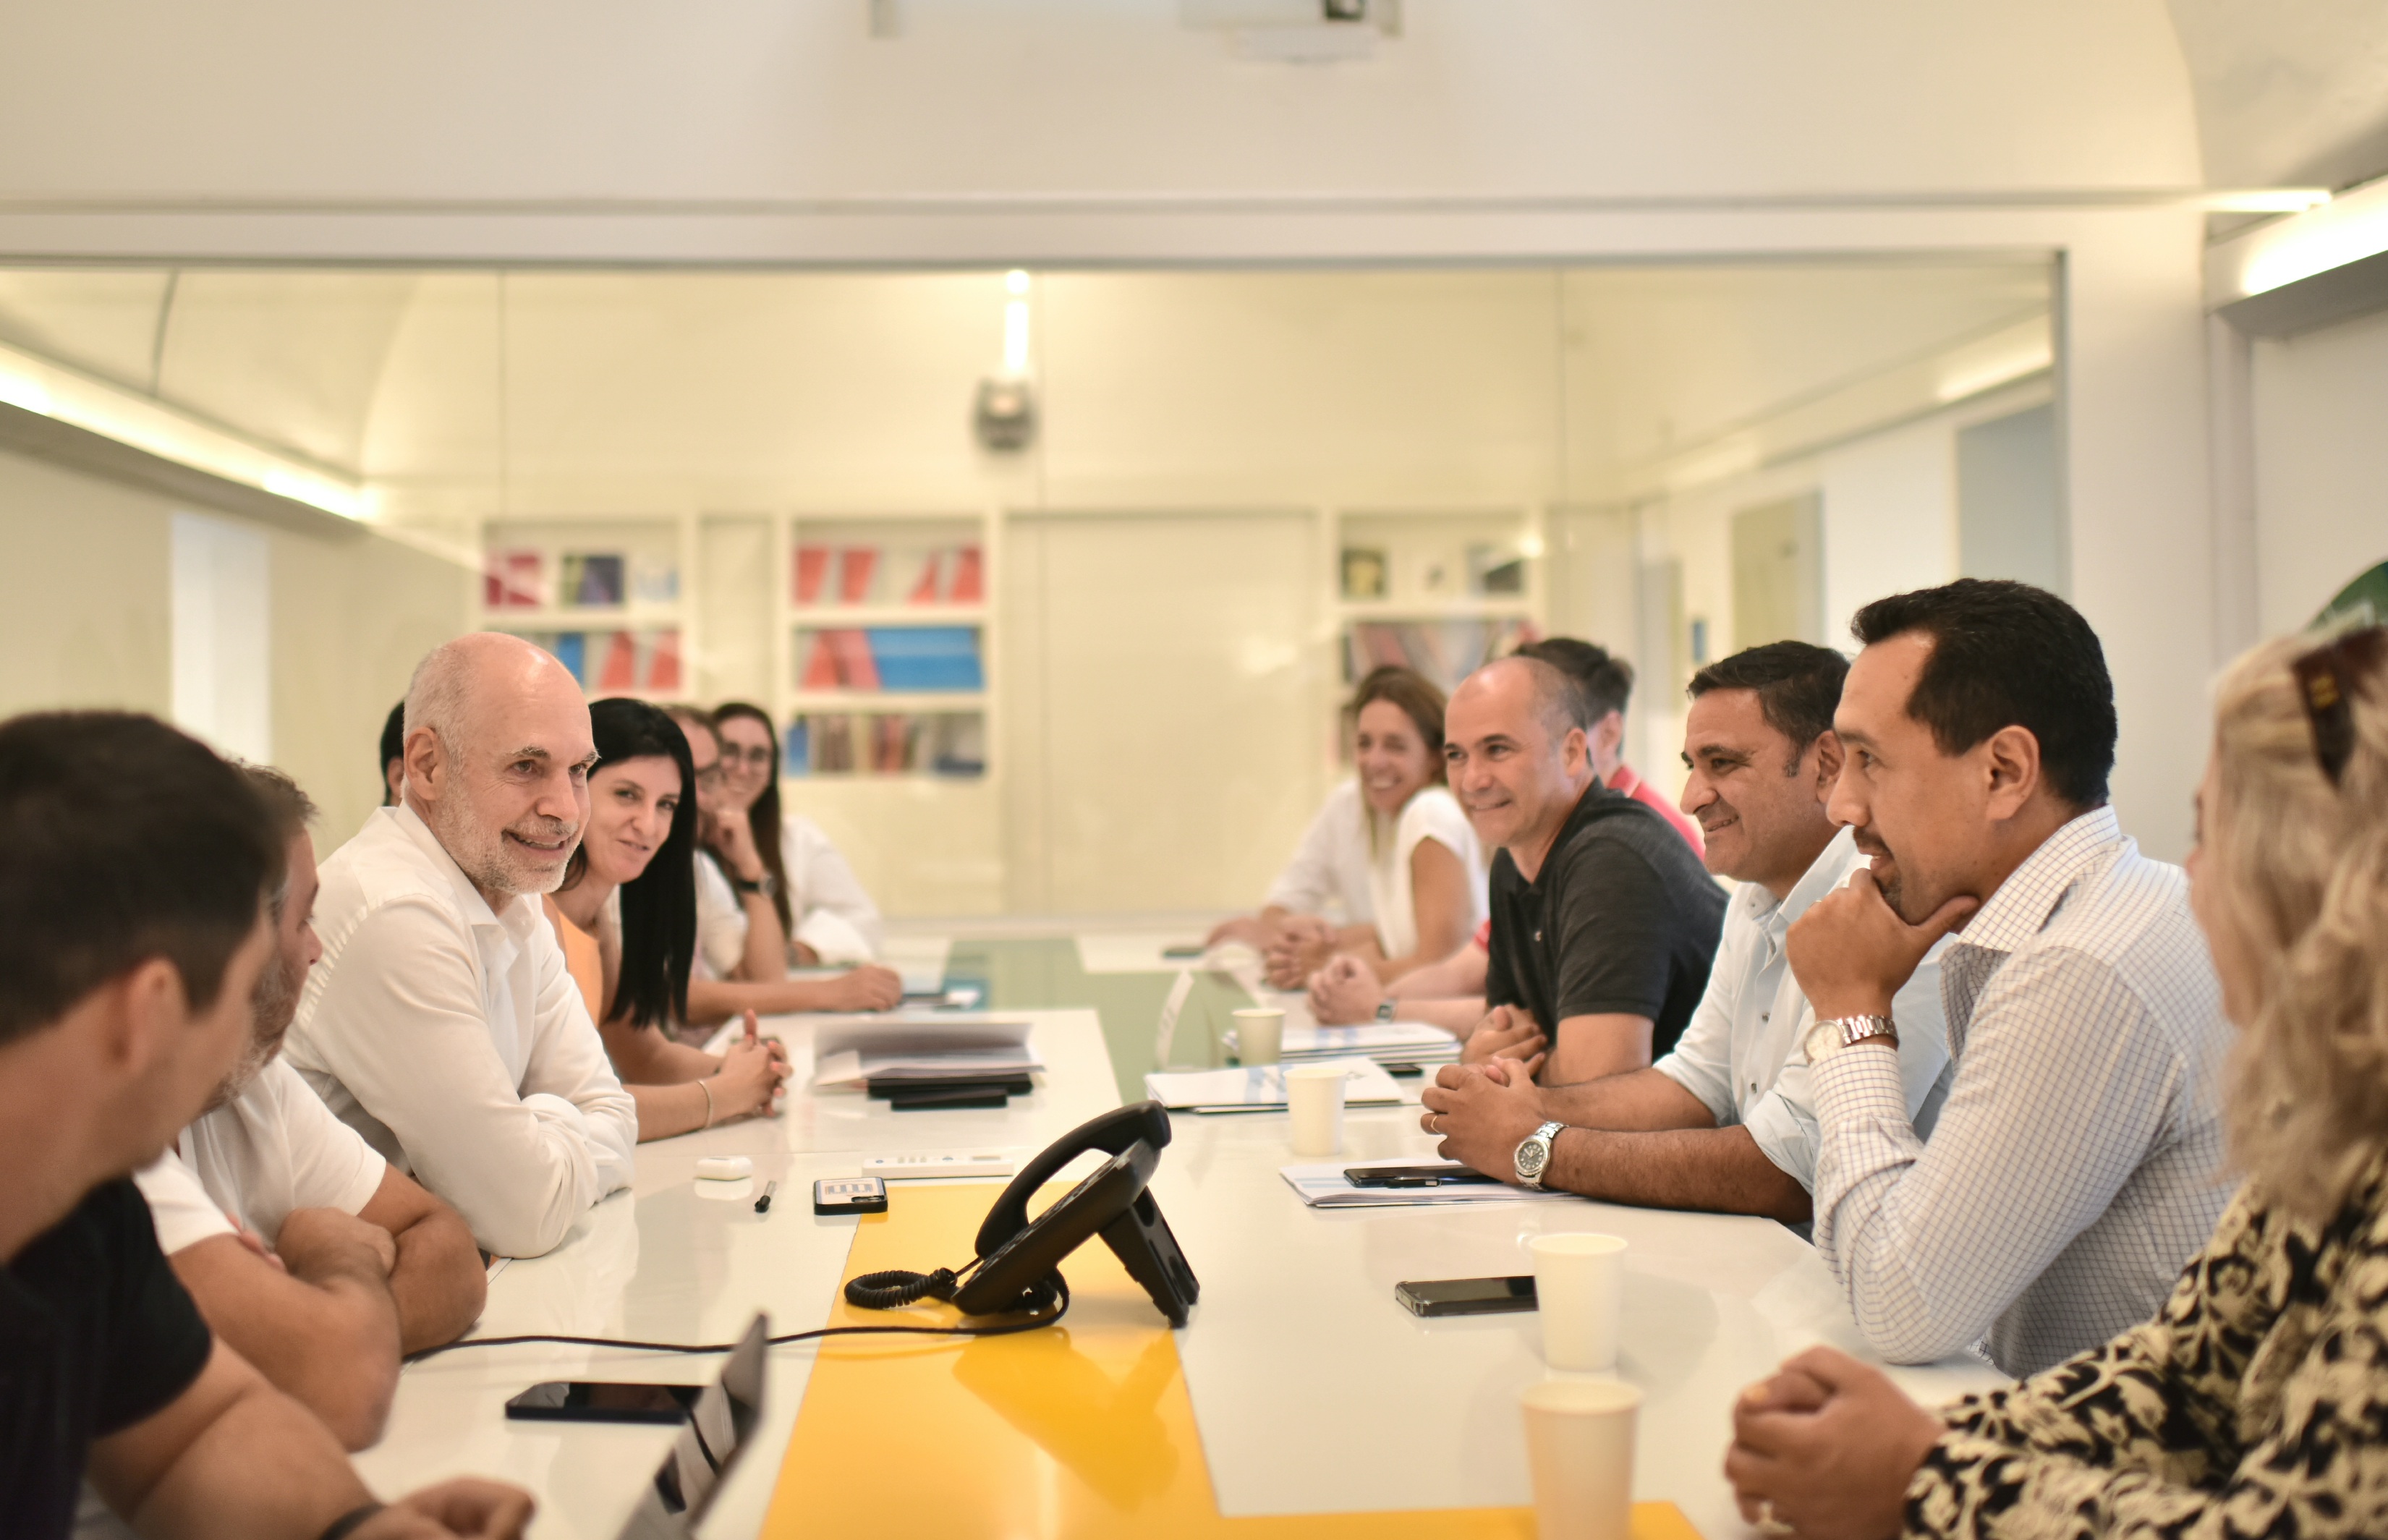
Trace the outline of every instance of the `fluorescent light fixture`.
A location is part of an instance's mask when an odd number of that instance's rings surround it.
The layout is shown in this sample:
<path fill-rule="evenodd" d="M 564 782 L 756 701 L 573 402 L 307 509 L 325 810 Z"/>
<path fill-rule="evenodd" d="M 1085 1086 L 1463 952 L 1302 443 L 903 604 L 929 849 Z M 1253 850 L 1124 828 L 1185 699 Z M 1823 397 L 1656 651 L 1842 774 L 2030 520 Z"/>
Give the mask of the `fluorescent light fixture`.
<path fill-rule="evenodd" d="M 1026 271 L 1014 269 L 1006 274 L 1005 282 L 1007 292 L 1014 296 L 1023 296 L 1028 292 L 1030 286 L 1030 275 Z"/>
<path fill-rule="evenodd" d="M 0 401 L 27 411 L 44 415 L 52 415 L 54 403 L 49 392 L 39 381 L 23 375 L 0 373 Z"/>
<path fill-rule="evenodd" d="M 1518 547 L 1520 554 L 1527 559 L 1539 559 L 1544 554 L 1545 547 L 1541 533 L 1530 530 L 1519 539 Z"/>
<path fill-rule="evenodd" d="M 1004 315 L 1003 366 L 1006 375 L 1017 377 L 1027 373 L 1029 339 L 1029 317 L 1027 302 L 1023 299 L 1012 299 L 1006 303 Z"/>
<path fill-rule="evenodd" d="M 2325 209 L 2296 222 L 2303 228 L 2282 232 L 2283 237 L 2251 254 L 2241 273 L 2241 286 L 2245 296 L 2263 294 L 2388 250 L 2388 200 L 2361 210 Z"/>
<path fill-rule="evenodd" d="M 177 463 L 346 517 L 360 520 L 371 516 L 370 498 L 361 481 L 327 467 L 275 452 L 167 404 L 32 353 L 0 347 L 0 400 Z"/>

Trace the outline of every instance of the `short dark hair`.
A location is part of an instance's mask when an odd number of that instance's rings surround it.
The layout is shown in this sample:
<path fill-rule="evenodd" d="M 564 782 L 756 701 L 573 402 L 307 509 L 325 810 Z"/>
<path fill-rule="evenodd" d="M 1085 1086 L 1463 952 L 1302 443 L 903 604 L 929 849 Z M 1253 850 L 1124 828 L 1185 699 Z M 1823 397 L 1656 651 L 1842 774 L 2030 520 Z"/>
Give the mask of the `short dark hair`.
<path fill-rule="evenodd" d="M 86 996 L 151 958 L 162 956 L 176 967 L 192 1010 L 213 1006 L 231 959 L 258 925 L 269 895 L 284 878 L 285 842 L 277 838 L 273 816 L 243 773 L 196 740 L 149 717 L 119 711 L 25 714 L 0 728 L 0 1045 L 56 1023 Z"/>
<path fill-rule="evenodd" d="M 264 805 L 278 834 L 285 845 L 307 831 L 320 814 L 316 804 L 290 776 L 276 768 L 242 762 L 238 767 L 248 778 L 251 788 Z"/>
<path fill-rule="evenodd" d="M 1554 637 L 1520 645 L 1516 653 L 1551 665 L 1569 677 L 1582 700 L 1582 725 L 1588 730 L 1611 712 L 1622 713 L 1626 708 L 1636 676 L 1629 661 L 1612 656 L 1603 646 L 1572 637 Z"/>
<path fill-rule="evenodd" d="M 2113 687 L 2098 637 L 2083 617 L 2064 599 L 2018 580 L 1963 579 L 1947 585 L 1892 595 L 1861 607 L 1851 621 L 1851 633 L 1868 646 L 1916 630 L 1934 643 L 1905 708 L 1910 718 L 1929 726 L 1943 755 L 1963 754 L 2007 726 L 2021 726 L 2037 739 L 2042 769 L 2053 792 L 2077 809 L 2105 803 L 2118 732 Z"/>
<path fill-rule="evenodd" d="M 1361 681 L 1347 709 L 1353 726 L 1364 707 L 1378 700 L 1393 705 L 1407 716 L 1421 737 L 1431 762 L 1433 778 L 1439 782 L 1443 776 L 1444 716 L 1447 699 L 1442 689 L 1418 671 L 1398 665 L 1385 665 L 1373 669 Z"/>
<path fill-rule="evenodd" d="M 377 768 L 377 779 L 381 787 L 382 805 L 387 805 L 392 798 L 388 789 L 387 768 L 391 760 L 403 760 L 405 737 L 404 725 L 405 700 L 401 700 L 390 709 L 380 736 L 380 757 Z"/>
<path fill-rule="evenodd" d="M 1790 742 L 1793 772 L 1810 746 L 1831 727 L 1849 665 L 1847 656 L 1834 649 L 1786 639 L 1746 649 L 1704 667 L 1693 676 L 1686 694 L 1695 700 L 1717 690 L 1747 690 L 1755 693 L 1765 723 Z"/>

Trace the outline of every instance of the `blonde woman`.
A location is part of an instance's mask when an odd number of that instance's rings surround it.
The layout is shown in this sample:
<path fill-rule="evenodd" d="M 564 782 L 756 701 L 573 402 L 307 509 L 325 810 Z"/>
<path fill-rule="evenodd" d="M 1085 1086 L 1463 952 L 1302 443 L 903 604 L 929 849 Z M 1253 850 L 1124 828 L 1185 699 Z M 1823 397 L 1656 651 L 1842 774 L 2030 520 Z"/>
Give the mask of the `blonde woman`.
<path fill-rule="evenodd" d="M 1876 1371 L 1830 1349 L 1812 1349 L 1742 1396 L 1725 1467 L 1747 1518 L 1767 1529 L 1831 1540 L 1893 1536 L 2268 1536 L 2280 1540 L 2388 1535 L 2388 630 L 2372 627 L 2327 644 L 2274 641 L 2241 658 L 2220 681 L 2212 758 L 2198 794 L 2199 844 L 2189 863 L 2193 902 L 2239 1034 L 2227 1107 L 2232 1156 L 2247 1181 L 2156 1318 L 2015 1386 L 1924 1410 Z"/>

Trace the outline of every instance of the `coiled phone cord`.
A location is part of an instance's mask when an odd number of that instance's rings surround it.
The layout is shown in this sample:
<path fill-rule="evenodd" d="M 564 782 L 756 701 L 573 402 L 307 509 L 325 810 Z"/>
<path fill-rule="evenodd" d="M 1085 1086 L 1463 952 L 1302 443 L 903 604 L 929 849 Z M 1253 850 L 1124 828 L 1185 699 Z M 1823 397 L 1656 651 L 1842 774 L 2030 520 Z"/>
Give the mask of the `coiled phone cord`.
<path fill-rule="evenodd" d="M 1057 1271 L 1024 1296 L 1039 1313 L 1025 1319 L 987 1326 L 842 1326 L 773 1336 L 767 1340 L 773 1346 L 838 1336 L 875 1334 L 904 1334 L 959 1337 L 995 1337 L 1038 1330 L 1057 1324 L 1068 1311 L 1072 1298 L 1065 1279 Z M 963 1278 L 978 1265 L 975 1261 L 959 1273 L 942 1267 L 928 1275 L 894 1271 L 865 1275 L 849 1281 L 845 1295 L 851 1304 L 867 1308 L 895 1308 L 926 1296 L 950 1300 Z M 689 1344 L 584 1336 L 534 1333 L 502 1337 L 464 1339 L 423 1350 L 407 1357 L 409 1364 L 456 1350 L 532 1343 L 553 1343 L 680 1354 L 713 1354 L 732 1352 L 737 1343 Z M 876 1303 L 879 1297 L 889 1297 L 891 1303 Z M 899 1300 L 890 1297 L 913 1290 Z"/>

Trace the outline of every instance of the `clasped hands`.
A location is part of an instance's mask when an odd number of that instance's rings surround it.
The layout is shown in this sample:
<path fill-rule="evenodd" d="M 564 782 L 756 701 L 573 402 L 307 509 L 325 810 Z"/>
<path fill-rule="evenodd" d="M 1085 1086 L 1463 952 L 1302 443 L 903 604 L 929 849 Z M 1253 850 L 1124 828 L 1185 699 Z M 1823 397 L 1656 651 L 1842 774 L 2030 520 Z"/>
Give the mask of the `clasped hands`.
<path fill-rule="evenodd" d="M 1271 985 L 1281 989 L 1302 988 L 1310 975 L 1327 961 L 1339 938 L 1335 927 L 1320 916 L 1292 915 L 1280 918 L 1270 927 L 1262 949 L 1264 971 Z"/>
<path fill-rule="evenodd" d="M 1736 1401 L 1724 1470 L 1747 1521 L 1815 1540 L 1886 1540 L 1902 1533 L 1907 1485 L 1946 1428 L 1938 1416 L 1910 1400 L 1882 1372 L 1832 1348 L 1819 1346 L 1789 1358 L 1773 1376 L 1748 1387 Z"/>
<path fill-rule="evenodd" d="M 1422 1095 L 1421 1128 L 1442 1139 L 1437 1153 L 1505 1181 L 1515 1181 L 1515 1149 L 1545 1120 L 1534 1077 L 1544 1060 L 1547 1037 L 1528 1010 L 1505 1004 L 1491 1011 L 1464 1044 L 1461 1063 L 1443 1066 Z"/>

